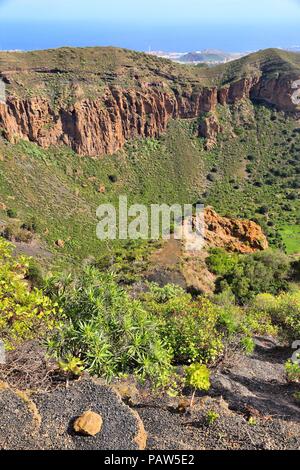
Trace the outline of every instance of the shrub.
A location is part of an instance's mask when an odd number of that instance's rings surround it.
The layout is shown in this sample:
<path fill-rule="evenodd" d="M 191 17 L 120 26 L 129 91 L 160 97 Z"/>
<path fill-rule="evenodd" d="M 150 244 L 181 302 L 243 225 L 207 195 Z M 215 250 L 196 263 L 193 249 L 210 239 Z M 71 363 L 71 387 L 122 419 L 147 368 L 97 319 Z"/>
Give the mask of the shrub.
<path fill-rule="evenodd" d="M 0 310 L 1 314 L 0 321 L 0 334 L 5 343 L 8 348 L 12 348 L 17 344 L 23 341 L 39 337 L 45 336 L 47 332 L 55 327 L 59 312 L 55 303 L 53 302 L 38 289 L 29 289 L 28 284 L 25 279 L 27 274 L 29 261 L 25 258 L 14 260 L 12 256 L 12 245 L 0 238 Z"/>
<path fill-rule="evenodd" d="M 38 227 L 38 223 L 35 217 L 33 217 L 26 222 L 21 225 L 21 228 L 30 232 L 34 233 L 36 232 Z"/>
<path fill-rule="evenodd" d="M 300 338 L 300 291 L 288 293 L 283 293 L 276 297 L 269 294 L 261 294 L 257 296 L 252 305 L 252 309 L 258 316 L 263 315 L 268 315 L 273 324 L 277 326 L 282 337 L 288 341 L 293 341 L 298 338 Z"/>
<path fill-rule="evenodd" d="M 270 251 L 258 252 L 248 256 L 243 255 L 239 256 L 238 261 L 233 267 L 230 267 L 228 272 L 219 278 L 217 285 L 217 291 L 221 292 L 224 290 L 230 289 L 233 293 L 240 304 L 246 304 L 262 292 L 277 294 L 283 291 L 287 290 L 290 271 L 290 262 L 288 257 L 283 253 L 279 251 Z M 223 263 L 224 271 L 227 264 Z"/>
<path fill-rule="evenodd" d="M 25 229 L 21 228 L 16 224 L 12 223 L 12 224 L 7 225 L 4 229 L 1 235 L 8 241 L 17 242 L 29 243 L 32 241 L 33 235 L 32 233 Z"/>
<path fill-rule="evenodd" d="M 206 365 L 195 363 L 185 368 L 186 378 L 186 385 L 199 390 L 208 391 L 210 387 L 210 372 Z"/>
<path fill-rule="evenodd" d="M 285 369 L 287 376 L 287 377 L 290 382 L 296 382 L 296 383 L 300 382 L 300 365 L 296 363 L 294 363 L 290 360 L 288 360 L 285 364 Z"/>
<path fill-rule="evenodd" d="M 259 213 L 263 215 L 265 215 L 269 213 L 269 207 L 267 206 L 261 206 L 258 210 Z"/>
<path fill-rule="evenodd" d="M 87 268 L 78 279 L 67 278 L 63 280 L 52 279 L 48 281 L 47 290 L 63 309 L 66 318 L 55 335 L 48 342 L 50 351 L 63 362 L 69 357 L 75 357 L 79 359 L 90 373 L 110 379 L 124 374 L 133 373 L 143 379 L 150 378 L 158 385 L 165 385 L 169 382 L 172 371 L 171 361 L 172 355 L 164 340 L 160 336 L 160 320 L 147 312 L 139 301 L 131 299 L 127 293 L 118 285 L 113 274 L 101 273 L 96 268 Z"/>
<path fill-rule="evenodd" d="M 26 275 L 26 279 L 30 282 L 32 286 L 39 288 L 43 288 L 43 274 L 41 268 L 37 263 L 37 262 L 31 259 L 30 261 L 29 259 L 28 267 Z"/>
<path fill-rule="evenodd" d="M 191 400 L 190 405 L 192 408 L 196 390 L 204 391 L 208 391 L 211 385 L 210 382 L 210 372 L 206 365 L 195 363 L 185 368 L 186 377 L 185 381 L 187 386 L 193 388 L 194 390 Z"/>
<path fill-rule="evenodd" d="M 153 283 L 150 287 L 150 292 L 144 296 L 144 304 L 146 309 L 157 317 L 162 319 L 161 332 L 162 336 L 172 350 L 175 363 L 184 363 L 184 364 L 196 362 L 210 363 L 215 361 L 222 354 L 223 350 L 222 333 L 218 331 L 218 327 L 219 307 L 215 305 L 205 297 L 193 300 L 192 296 L 179 287 L 171 285 L 160 288 Z"/>
<path fill-rule="evenodd" d="M 234 254 L 231 254 L 220 248 L 215 248 L 210 251 L 210 254 L 206 261 L 209 268 L 213 273 L 220 276 L 224 276 L 232 271 L 236 265 L 238 261 L 238 255 Z"/>
<path fill-rule="evenodd" d="M 110 181 L 110 182 L 115 183 L 119 180 L 118 179 L 117 175 L 113 174 L 111 175 L 108 176 L 108 177 Z"/>
<path fill-rule="evenodd" d="M 213 425 L 220 417 L 220 415 L 216 412 L 212 410 L 209 410 L 206 416 L 208 425 Z"/>
<path fill-rule="evenodd" d="M 8 209 L 7 212 L 7 216 L 12 219 L 18 218 L 17 217 L 17 213 L 16 211 L 12 209 Z"/>
<path fill-rule="evenodd" d="M 65 361 L 59 361 L 58 365 L 62 371 L 73 376 L 79 376 L 83 373 L 84 369 L 84 365 L 82 361 L 78 358 L 76 358 L 72 356 L 67 356 Z"/>
<path fill-rule="evenodd" d="M 14 239 L 16 242 L 29 243 L 32 241 L 33 237 L 33 233 L 25 229 L 19 228 L 21 229 L 17 230 L 14 236 Z"/>

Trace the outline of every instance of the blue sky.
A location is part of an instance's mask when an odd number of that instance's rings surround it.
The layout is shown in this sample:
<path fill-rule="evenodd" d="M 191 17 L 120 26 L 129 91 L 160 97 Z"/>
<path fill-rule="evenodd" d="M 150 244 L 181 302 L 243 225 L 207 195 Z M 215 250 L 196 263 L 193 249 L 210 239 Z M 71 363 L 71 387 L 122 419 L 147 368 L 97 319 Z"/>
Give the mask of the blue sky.
<path fill-rule="evenodd" d="M 3 19 L 26 19 L 31 20 L 36 19 L 40 20 L 44 19 L 79 20 L 83 19 L 90 20 L 102 20 L 118 22 L 131 21 L 139 21 L 143 23 L 156 22 L 176 23 L 190 21 L 194 23 L 198 21 L 235 22 L 256 20 L 257 21 L 279 21 L 300 19 L 300 0 L 183 0 L 153 0 L 146 2 L 139 0 L 0 0 L 0 14 Z"/>
<path fill-rule="evenodd" d="M 227 50 L 251 50 L 268 47 L 287 47 L 300 44 L 300 0 L 151 0 L 147 3 L 141 0 L 0 0 L 0 49 L 28 49 L 54 47 L 65 45 L 83 46 L 88 45 L 114 45 L 143 50 L 149 48 L 167 50 L 197 50 L 207 48 L 217 48 Z"/>

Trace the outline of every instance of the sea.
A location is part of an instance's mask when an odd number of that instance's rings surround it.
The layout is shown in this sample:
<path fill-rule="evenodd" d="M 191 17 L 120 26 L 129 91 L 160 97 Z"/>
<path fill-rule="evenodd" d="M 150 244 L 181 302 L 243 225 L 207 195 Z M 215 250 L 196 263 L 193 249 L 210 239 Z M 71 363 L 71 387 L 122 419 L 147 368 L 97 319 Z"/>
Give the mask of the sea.
<path fill-rule="evenodd" d="M 265 24 L 258 20 L 255 25 L 251 24 L 210 23 L 184 24 L 179 23 L 173 24 L 140 25 L 135 23 L 125 24 L 121 22 L 114 23 L 75 21 L 50 21 L 37 22 L 19 21 L 4 21 L 0 19 L 0 50 L 31 50 L 53 48 L 64 46 L 117 46 L 142 51 L 168 51 L 185 52 L 208 49 L 216 49 L 231 52 L 247 52 L 272 47 L 288 48 L 300 45 L 300 29 L 298 23 L 286 25 L 278 23 Z"/>

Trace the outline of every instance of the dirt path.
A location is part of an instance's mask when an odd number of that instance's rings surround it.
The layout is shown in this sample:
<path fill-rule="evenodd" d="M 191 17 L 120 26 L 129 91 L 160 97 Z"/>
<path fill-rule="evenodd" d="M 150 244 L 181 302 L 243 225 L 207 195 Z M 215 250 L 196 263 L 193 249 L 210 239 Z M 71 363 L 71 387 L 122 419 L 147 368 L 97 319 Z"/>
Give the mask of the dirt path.
<path fill-rule="evenodd" d="M 172 238 L 166 241 L 158 251 L 154 252 L 150 259 L 150 268 L 145 276 L 149 281 L 158 283 L 162 287 L 167 284 L 172 283 L 180 286 L 188 290 L 193 293 L 212 293 L 214 290 L 214 282 L 215 278 L 213 274 L 209 272 L 205 262 L 207 255 L 207 250 L 202 250 L 196 253 L 183 250 L 182 241 Z"/>

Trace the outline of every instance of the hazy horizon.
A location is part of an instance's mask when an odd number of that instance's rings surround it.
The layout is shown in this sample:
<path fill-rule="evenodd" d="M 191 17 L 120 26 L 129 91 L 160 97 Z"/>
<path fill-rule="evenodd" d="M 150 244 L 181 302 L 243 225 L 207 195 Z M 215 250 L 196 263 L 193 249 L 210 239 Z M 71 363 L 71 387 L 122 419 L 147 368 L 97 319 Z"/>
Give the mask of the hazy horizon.
<path fill-rule="evenodd" d="M 272 47 L 280 47 L 284 48 L 300 45 L 300 0 L 252 0 L 251 4 L 238 0 L 171 0 L 153 0 L 149 6 L 141 8 L 139 0 L 110 0 L 109 2 L 69 0 L 45 0 L 41 3 L 37 0 L 0 0 L 0 49 L 19 49 L 26 50 L 51 48 L 63 46 L 116 46 L 144 51 L 149 49 L 182 52 L 207 49 L 218 49 L 230 52 L 245 52 Z"/>

